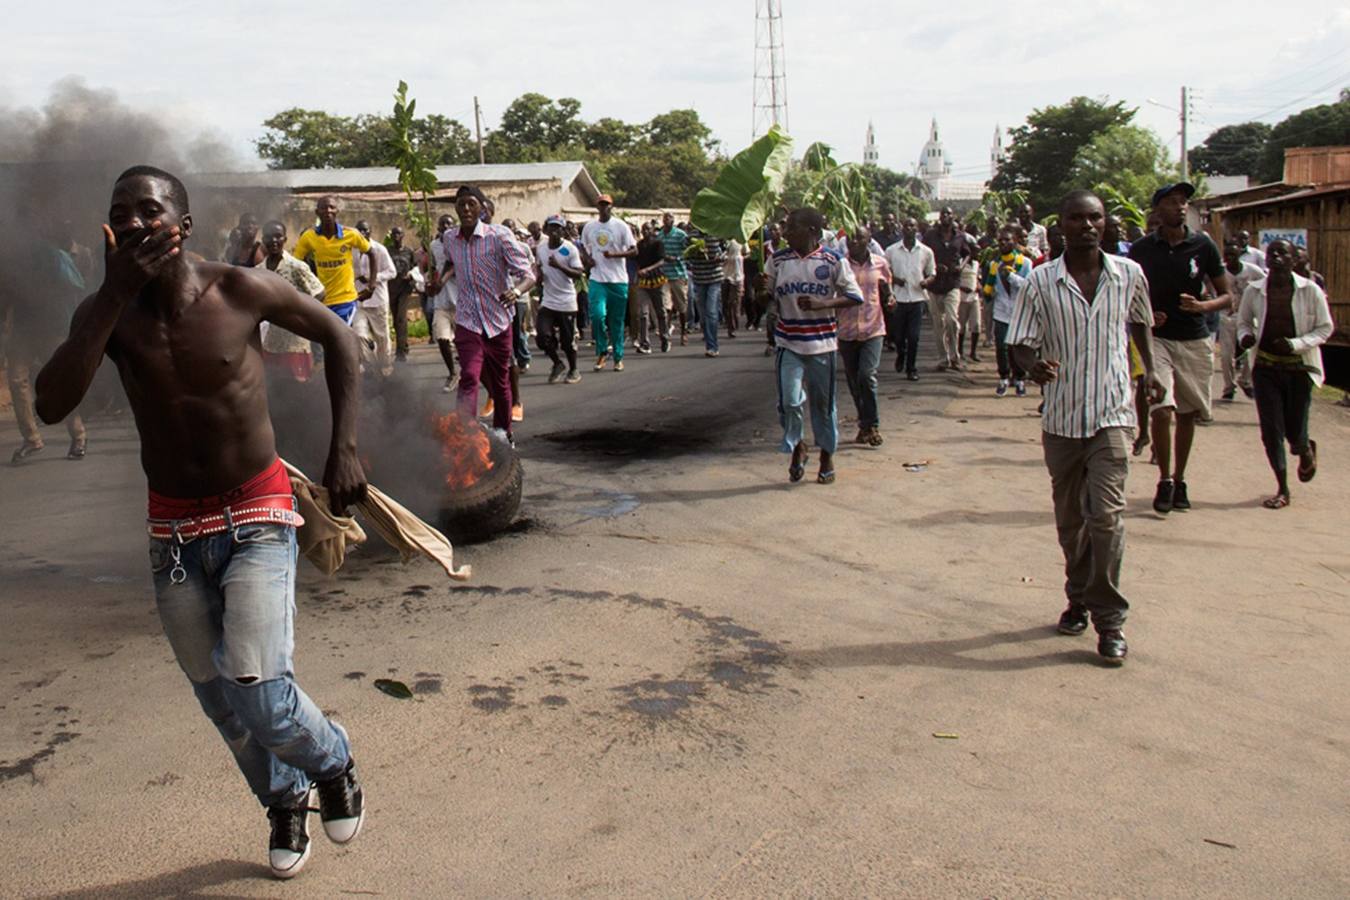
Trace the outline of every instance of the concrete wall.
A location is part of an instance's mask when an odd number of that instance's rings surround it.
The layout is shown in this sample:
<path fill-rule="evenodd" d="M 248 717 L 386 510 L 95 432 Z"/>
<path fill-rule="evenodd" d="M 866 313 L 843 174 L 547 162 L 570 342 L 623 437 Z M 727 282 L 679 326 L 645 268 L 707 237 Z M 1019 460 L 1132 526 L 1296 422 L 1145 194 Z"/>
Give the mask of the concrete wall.
<path fill-rule="evenodd" d="M 223 250 L 226 238 L 242 212 L 249 211 L 258 216 L 260 223 L 275 218 L 286 224 L 292 243 L 301 230 L 314 224 L 314 207 L 317 199 L 331 192 L 297 193 L 256 190 L 244 191 L 204 190 L 202 202 L 212 209 L 209 234 L 201 238 L 196 250 L 206 256 L 218 256 Z M 521 227 L 568 207 L 586 206 L 587 199 L 578 188 L 564 190 L 556 179 L 479 185 L 496 206 L 496 223 L 513 218 Z M 363 218 L 370 223 L 374 238 L 382 240 L 395 225 L 405 228 L 408 246 L 416 246 L 416 238 L 407 219 L 405 199 L 402 194 L 381 190 L 336 192 L 340 208 L 339 220 L 347 226 Z M 452 192 L 457 185 L 432 198 L 429 204 L 433 220 L 443 214 L 455 215 Z"/>

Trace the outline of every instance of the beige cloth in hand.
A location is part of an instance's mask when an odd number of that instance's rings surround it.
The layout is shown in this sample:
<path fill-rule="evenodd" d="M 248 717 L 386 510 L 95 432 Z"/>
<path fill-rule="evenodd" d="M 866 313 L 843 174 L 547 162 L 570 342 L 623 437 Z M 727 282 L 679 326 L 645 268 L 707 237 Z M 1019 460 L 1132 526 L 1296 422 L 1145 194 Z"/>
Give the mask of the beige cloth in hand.
<path fill-rule="evenodd" d="M 325 575 L 332 575 L 344 562 L 348 545 L 362 544 L 368 536 L 353 517 L 335 515 L 330 508 L 327 489 L 308 479 L 300 470 L 283 460 L 289 475 L 300 513 L 306 523 L 296 531 L 299 550 Z M 452 544 L 445 536 L 415 516 L 400 504 L 370 485 L 367 490 L 367 498 L 356 505 L 368 518 L 371 526 L 385 541 L 398 550 L 404 564 L 417 554 L 424 555 L 440 565 L 451 579 L 468 580 L 472 575 L 471 565 L 455 567 Z"/>

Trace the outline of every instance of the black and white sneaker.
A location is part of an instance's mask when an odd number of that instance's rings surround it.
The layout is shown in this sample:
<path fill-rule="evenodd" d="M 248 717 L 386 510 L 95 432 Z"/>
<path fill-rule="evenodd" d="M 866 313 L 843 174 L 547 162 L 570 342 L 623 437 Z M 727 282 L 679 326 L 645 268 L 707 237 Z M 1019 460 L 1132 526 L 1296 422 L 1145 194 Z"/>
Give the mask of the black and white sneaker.
<path fill-rule="evenodd" d="M 269 864 L 272 875 L 279 879 L 290 879 L 299 874 L 309 857 L 311 849 L 307 823 L 313 791 L 312 787 L 293 801 L 269 807 L 267 815 L 271 823 L 271 833 L 269 843 Z"/>
<path fill-rule="evenodd" d="M 328 779 L 314 779 L 318 794 L 320 817 L 326 836 L 336 844 L 346 844 L 353 840 L 360 832 L 365 813 L 362 790 L 359 784 L 354 763 L 349 750 L 349 760 L 345 769 L 338 775 Z M 334 727 L 347 739 L 347 733 L 342 726 L 334 723 Z M 510 442 L 510 433 L 506 432 L 506 437 Z"/>
<path fill-rule="evenodd" d="M 332 778 L 314 781 L 318 793 L 320 817 L 326 836 L 334 843 L 347 844 L 360 833 L 365 813 L 362 790 L 357 779 L 354 760 L 350 760 L 342 773 Z"/>

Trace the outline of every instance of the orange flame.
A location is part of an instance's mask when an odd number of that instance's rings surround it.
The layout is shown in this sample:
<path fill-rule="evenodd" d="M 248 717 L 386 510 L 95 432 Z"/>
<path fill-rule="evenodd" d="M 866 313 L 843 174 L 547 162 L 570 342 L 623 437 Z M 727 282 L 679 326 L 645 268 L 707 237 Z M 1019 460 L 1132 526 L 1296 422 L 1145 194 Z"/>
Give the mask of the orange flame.
<path fill-rule="evenodd" d="M 461 489 L 469 487 L 476 483 L 493 468 L 488 435 L 478 423 L 465 420 L 453 412 L 436 420 L 435 430 L 441 440 L 442 456 L 446 468 L 445 483 L 448 487 Z"/>

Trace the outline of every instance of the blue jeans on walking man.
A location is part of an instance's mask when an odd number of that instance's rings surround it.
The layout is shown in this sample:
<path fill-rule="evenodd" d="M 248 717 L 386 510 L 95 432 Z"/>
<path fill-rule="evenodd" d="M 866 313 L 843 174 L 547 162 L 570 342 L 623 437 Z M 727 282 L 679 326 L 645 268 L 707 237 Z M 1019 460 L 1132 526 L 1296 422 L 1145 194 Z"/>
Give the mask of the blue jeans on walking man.
<path fill-rule="evenodd" d="M 809 403 L 813 435 L 816 446 L 829 454 L 835 454 L 838 441 L 836 397 L 837 358 L 834 352 L 803 355 L 780 346 L 776 351 L 776 364 L 778 379 L 778 409 L 784 435 L 780 450 L 789 454 L 804 438 L 804 414 Z"/>
<path fill-rule="evenodd" d="M 699 313 L 706 351 L 719 352 L 718 327 L 720 316 L 721 288 L 723 284 L 719 281 L 710 283 L 690 282 L 691 298 Z"/>
<path fill-rule="evenodd" d="M 351 756 L 347 737 L 296 684 L 293 668 L 294 585 L 297 548 L 295 529 L 276 524 L 252 524 L 182 543 L 151 538 L 149 552 L 158 612 L 167 638 L 202 707 L 228 745 L 251 790 L 265 807 L 291 801 L 308 790 L 310 781 L 335 777 L 343 772 Z"/>

